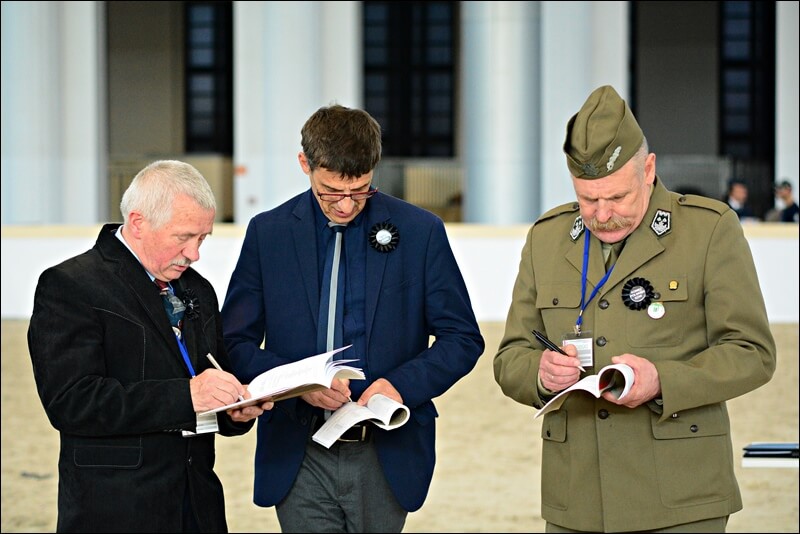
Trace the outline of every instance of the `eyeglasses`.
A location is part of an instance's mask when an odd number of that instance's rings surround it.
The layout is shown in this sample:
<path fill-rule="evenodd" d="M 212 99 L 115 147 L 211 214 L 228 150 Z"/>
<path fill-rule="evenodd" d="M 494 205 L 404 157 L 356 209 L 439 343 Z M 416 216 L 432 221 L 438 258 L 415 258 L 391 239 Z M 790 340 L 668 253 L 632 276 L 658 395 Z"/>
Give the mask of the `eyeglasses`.
<path fill-rule="evenodd" d="M 323 193 L 317 192 L 318 197 L 323 201 L 332 202 L 338 202 L 348 197 L 355 201 L 365 200 L 373 196 L 379 191 L 375 188 L 364 192 L 357 192 L 348 194 L 338 193 Z"/>

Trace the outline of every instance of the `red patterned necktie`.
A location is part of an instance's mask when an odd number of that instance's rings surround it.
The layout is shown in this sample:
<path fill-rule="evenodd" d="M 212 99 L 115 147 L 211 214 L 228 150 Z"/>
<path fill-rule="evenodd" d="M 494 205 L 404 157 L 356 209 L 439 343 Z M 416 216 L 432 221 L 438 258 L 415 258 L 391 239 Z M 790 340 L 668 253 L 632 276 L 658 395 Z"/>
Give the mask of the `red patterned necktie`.
<path fill-rule="evenodd" d="M 171 325 L 179 329 L 182 329 L 182 321 L 185 309 L 184 303 L 176 296 L 171 291 L 168 283 L 157 279 L 153 280 L 158 288 L 163 302 L 164 308 L 169 318 Z"/>

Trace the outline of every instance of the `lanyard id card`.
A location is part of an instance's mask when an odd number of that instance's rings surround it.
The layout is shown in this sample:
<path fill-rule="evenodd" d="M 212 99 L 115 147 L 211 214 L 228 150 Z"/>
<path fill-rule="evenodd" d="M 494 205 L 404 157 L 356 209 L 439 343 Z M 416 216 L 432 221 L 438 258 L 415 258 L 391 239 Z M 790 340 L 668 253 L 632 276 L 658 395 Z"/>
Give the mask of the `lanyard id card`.
<path fill-rule="evenodd" d="M 593 348 L 593 341 L 592 332 L 583 330 L 581 333 L 574 333 L 564 334 L 562 337 L 562 345 L 570 344 L 575 346 L 578 351 L 578 356 L 581 366 L 587 369 L 590 367 L 594 367 Z"/>

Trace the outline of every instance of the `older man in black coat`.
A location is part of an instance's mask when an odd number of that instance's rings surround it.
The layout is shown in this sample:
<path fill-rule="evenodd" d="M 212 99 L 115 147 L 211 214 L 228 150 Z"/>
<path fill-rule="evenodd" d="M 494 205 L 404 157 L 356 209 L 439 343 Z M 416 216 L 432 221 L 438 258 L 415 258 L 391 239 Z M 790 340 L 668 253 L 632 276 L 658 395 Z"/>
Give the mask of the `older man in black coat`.
<path fill-rule="evenodd" d="M 125 225 L 105 224 L 93 249 L 42 272 L 36 289 L 28 341 L 39 395 L 51 424 L 60 432 L 58 532 L 227 532 L 222 486 L 213 469 L 215 461 L 214 434 L 235 435 L 246 433 L 271 402 L 206 418 L 197 414 L 250 395 L 232 374 L 214 368 L 206 355 L 211 353 L 224 368 L 230 368 L 222 340 L 218 302 L 212 285 L 188 265 L 200 258 L 198 248 L 213 227 L 215 200 L 206 180 L 191 166 L 181 162 L 163 161 L 153 163 L 138 174 L 121 203 Z"/>

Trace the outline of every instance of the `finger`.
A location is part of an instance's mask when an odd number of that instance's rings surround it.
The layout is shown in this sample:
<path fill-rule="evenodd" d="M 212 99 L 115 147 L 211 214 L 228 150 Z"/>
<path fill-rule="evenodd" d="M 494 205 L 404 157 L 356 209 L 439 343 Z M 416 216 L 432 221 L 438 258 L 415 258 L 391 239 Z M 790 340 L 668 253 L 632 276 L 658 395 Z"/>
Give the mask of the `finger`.
<path fill-rule="evenodd" d="M 231 391 L 231 384 L 224 384 L 222 385 L 217 385 L 216 388 L 217 394 L 214 395 L 215 398 L 225 404 L 229 404 L 234 402 L 238 400 L 238 395 L 235 391 Z"/>

